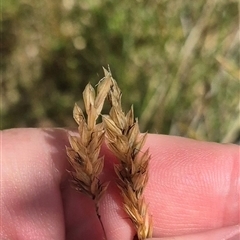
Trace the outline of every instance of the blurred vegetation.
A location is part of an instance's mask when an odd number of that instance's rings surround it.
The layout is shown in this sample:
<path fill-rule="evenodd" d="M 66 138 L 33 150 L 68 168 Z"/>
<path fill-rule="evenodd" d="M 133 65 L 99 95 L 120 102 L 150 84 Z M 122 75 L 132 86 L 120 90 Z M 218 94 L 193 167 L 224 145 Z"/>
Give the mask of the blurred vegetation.
<path fill-rule="evenodd" d="M 72 117 L 72 109 L 75 101 L 82 105 L 82 92 L 86 84 L 90 81 L 94 86 L 103 76 L 102 66 L 110 65 L 112 73 L 123 92 L 123 104 L 126 111 L 134 104 L 135 113 L 139 120 L 142 131 L 185 136 L 198 139 L 221 142 L 232 142 L 239 136 L 239 51 L 240 47 L 239 38 L 238 0 L 199 0 L 195 1 L 187 0 L 135 0 L 131 1 L 95 0 L 65 0 L 59 1 L 9 0 L 2 2 L 2 19 L 1 40 L 2 102 L 1 106 L 2 118 L 1 129 L 16 127 L 76 127 Z"/>

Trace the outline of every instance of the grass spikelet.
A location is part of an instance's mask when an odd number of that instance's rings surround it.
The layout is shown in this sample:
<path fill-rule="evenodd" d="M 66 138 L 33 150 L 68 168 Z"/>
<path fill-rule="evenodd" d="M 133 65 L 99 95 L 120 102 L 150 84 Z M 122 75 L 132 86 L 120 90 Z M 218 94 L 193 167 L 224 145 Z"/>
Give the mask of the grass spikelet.
<path fill-rule="evenodd" d="M 78 129 L 79 137 L 73 136 L 69 136 L 70 147 L 66 148 L 68 159 L 74 170 L 70 172 L 75 189 L 88 195 L 94 201 L 96 212 L 101 224 L 106 238 L 105 231 L 99 213 L 99 201 L 104 193 L 109 183 L 101 183 L 98 176 L 101 174 L 104 164 L 103 157 L 99 157 L 100 150 L 104 137 L 105 131 L 102 123 L 96 123 L 97 120 L 101 112 L 105 99 L 108 94 L 112 83 L 111 80 L 110 75 L 106 75 L 97 85 L 97 94 L 92 86 L 88 84 L 83 92 L 83 98 L 87 117 L 85 118 L 83 111 L 76 103 L 73 110 L 73 117 L 78 125 Z"/>
<path fill-rule="evenodd" d="M 108 97 L 112 106 L 109 115 L 104 115 L 103 120 L 106 130 L 106 137 L 108 146 L 113 153 L 115 154 L 119 161 L 119 164 L 115 166 L 115 171 L 119 179 L 118 186 L 120 188 L 122 195 L 124 204 L 124 208 L 127 214 L 128 214 L 136 229 L 138 238 L 140 240 L 148 238 L 152 236 L 152 223 L 148 213 L 148 208 L 143 196 L 143 192 L 148 180 L 148 165 L 150 158 L 148 150 L 142 153 L 141 149 L 145 141 L 147 134 L 140 134 L 138 122 L 134 117 L 133 106 L 127 114 L 124 113 L 121 106 L 121 92 L 115 80 L 111 77 L 112 85 L 109 92 Z M 109 76 L 110 72 L 104 69 L 105 77 Z"/>

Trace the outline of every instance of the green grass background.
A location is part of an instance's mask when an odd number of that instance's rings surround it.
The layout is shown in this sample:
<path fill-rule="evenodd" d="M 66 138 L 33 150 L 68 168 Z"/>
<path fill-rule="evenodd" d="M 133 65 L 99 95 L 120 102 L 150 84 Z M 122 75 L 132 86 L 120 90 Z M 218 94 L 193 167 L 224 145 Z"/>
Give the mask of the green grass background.
<path fill-rule="evenodd" d="M 108 64 L 123 93 L 123 108 L 127 111 L 133 103 L 135 114 L 139 119 L 141 130 L 150 132 L 177 135 L 203 140 L 222 142 L 234 142 L 239 135 L 239 48 L 239 8 L 237 0 L 167 0 L 124 0 L 120 1 L 106 0 L 64 0 L 60 1 L 14 0 L 2 1 L 1 49 L 2 53 L 1 67 L 2 71 L 1 107 L 2 119 L 1 128 L 24 127 L 76 127 L 72 117 L 72 109 L 75 102 L 82 106 L 82 92 L 86 84 L 90 81 L 94 86 L 103 76 L 102 66 L 107 67 Z"/>

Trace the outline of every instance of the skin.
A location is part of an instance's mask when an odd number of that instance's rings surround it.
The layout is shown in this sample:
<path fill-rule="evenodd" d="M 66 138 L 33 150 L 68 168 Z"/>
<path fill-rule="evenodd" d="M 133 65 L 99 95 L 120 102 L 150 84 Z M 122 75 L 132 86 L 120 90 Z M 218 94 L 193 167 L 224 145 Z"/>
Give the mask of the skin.
<path fill-rule="evenodd" d="M 144 194 L 146 202 L 149 203 L 149 211 L 152 217 L 154 228 L 154 239 L 196 240 L 205 239 L 219 240 L 230 239 L 239 239 L 240 210 L 239 205 L 239 181 L 240 148 L 236 145 L 224 145 L 215 143 L 201 142 L 179 137 L 149 134 L 143 150 L 149 148 L 152 157 L 149 168 L 150 178 Z M 14 129 L 1 131 L 1 175 L 0 238 L 24 240 L 31 239 L 66 239 L 70 240 L 85 239 L 103 239 L 103 233 L 91 199 L 83 194 L 75 191 L 71 186 L 66 169 L 72 170 L 66 158 L 65 145 L 69 146 L 67 136 L 69 131 L 62 129 Z M 100 203 L 100 214 L 108 240 L 132 240 L 135 232 L 131 222 L 123 210 L 119 191 L 115 183 L 116 178 L 112 164 L 118 162 L 104 145 L 100 154 L 105 156 L 105 167 L 100 181 L 110 181 L 110 184 Z"/>

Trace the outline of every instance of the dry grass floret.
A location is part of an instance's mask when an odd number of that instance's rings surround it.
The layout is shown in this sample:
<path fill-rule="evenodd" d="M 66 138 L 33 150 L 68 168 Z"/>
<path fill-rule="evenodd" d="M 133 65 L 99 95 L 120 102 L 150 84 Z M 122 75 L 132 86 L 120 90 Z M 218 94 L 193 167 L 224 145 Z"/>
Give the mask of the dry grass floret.
<path fill-rule="evenodd" d="M 108 96 L 112 106 L 109 115 L 104 115 L 103 120 L 105 125 L 107 142 L 108 146 L 121 163 L 115 166 L 115 171 L 119 179 L 118 185 L 122 193 L 124 204 L 124 208 L 136 228 L 138 239 L 144 239 L 152 236 L 152 223 L 148 213 L 148 209 L 143 196 L 143 192 L 148 180 L 148 165 L 150 158 L 148 150 L 143 153 L 141 150 L 146 138 L 146 133 L 141 135 L 137 119 L 134 119 L 133 106 L 125 116 L 121 106 L 121 92 L 115 80 L 112 78 L 112 85 Z M 104 70 L 105 76 L 109 76 L 110 72 Z"/>

